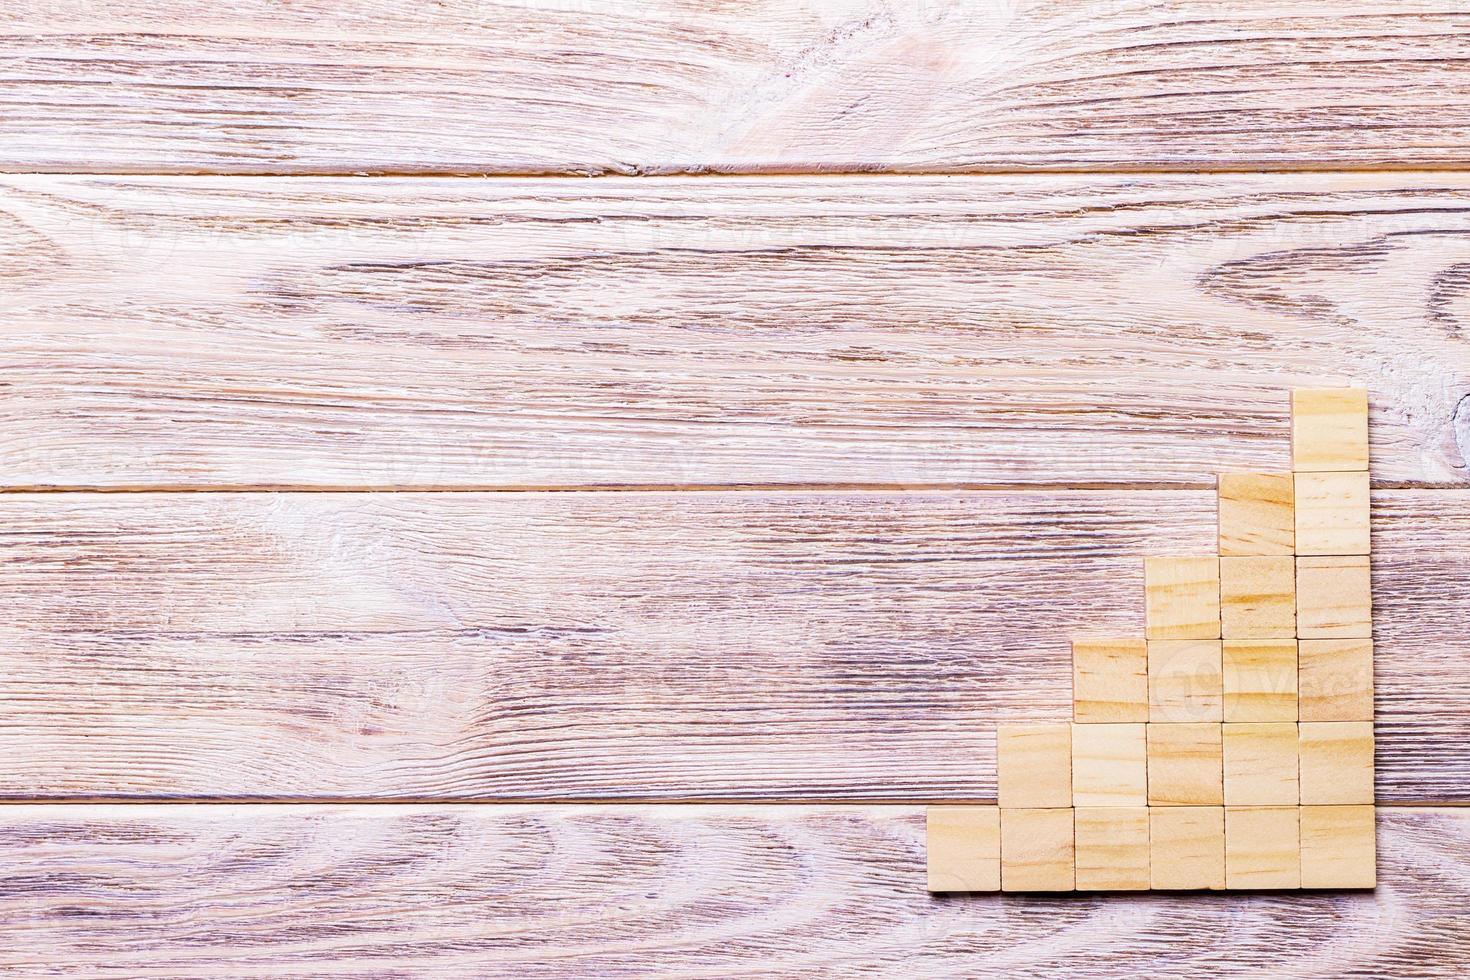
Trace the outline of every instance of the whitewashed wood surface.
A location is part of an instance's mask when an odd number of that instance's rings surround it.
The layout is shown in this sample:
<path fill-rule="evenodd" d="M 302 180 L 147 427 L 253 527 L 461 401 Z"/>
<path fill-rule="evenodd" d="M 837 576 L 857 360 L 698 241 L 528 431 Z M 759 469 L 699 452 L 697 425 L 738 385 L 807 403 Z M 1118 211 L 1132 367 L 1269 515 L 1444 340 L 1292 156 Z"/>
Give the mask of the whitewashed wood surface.
<path fill-rule="evenodd" d="M 995 723 L 1069 717 L 1069 637 L 1078 631 L 1140 631 L 1143 554 L 1213 547 L 1213 495 L 1204 491 L 911 492 L 907 493 L 0 494 L 0 591 L 6 598 L 0 702 L 8 706 L 0 794 L 10 798 L 155 797 L 461 799 L 993 799 Z M 1470 797 L 1470 647 L 1462 556 L 1470 549 L 1470 493 L 1408 489 L 1377 494 L 1375 520 L 1379 797 L 1388 802 L 1461 802 Z"/>
<path fill-rule="evenodd" d="M 1240 893 L 1121 896 L 929 896 L 924 890 L 922 808 L 893 806 L 285 806 L 16 806 L 0 808 L 0 934 L 0 970 L 20 976 L 401 977 L 1026 977 L 1452 977 L 1462 972 L 1470 942 L 1470 809 L 1383 809 L 1379 821 L 1380 876 L 1377 893 Z"/>
<path fill-rule="evenodd" d="M 430 3 L 367 0 L 99 3 L 92 0 L 9 0 L 0 13 L 0 168 L 11 170 L 213 172 L 658 173 L 724 171 L 1390 167 L 1464 165 L 1470 155 L 1470 13 L 1459 0 L 1237 0 L 1228 4 L 1191 0 L 768 0 L 710 3 L 703 0 L 440 0 Z"/>
<path fill-rule="evenodd" d="M 1470 182 L 1463 174 L 503 180 L 11 177 L 0 181 L 0 366 L 0 484 L 10 487 L 546 487 L 616 485 L 1211 486 L 1217 469 L 1288 466 L 1287 388 L 1357 382 L 1373 389 L 1374 474 L 1380 483 L 1465 486 L 1470 442 Z"/>

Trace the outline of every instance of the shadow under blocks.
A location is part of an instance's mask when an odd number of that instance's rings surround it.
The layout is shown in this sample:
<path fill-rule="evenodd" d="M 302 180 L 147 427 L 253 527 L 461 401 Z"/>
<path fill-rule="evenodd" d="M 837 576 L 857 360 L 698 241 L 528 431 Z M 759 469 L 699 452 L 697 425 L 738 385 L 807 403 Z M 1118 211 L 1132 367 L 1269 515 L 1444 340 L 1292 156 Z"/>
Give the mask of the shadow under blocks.
<path fill-rule="evenodd" d="M 1291 392 L 1292 473 L 1221 473 L 1218 478 L 1218 554 L 1145 557 L 1146 624 L 1141 636 L 1080 636 L 1073 638 L 1073 702 L 1070 722 L 997 726 L 998 806 L 931 806 L 927 812 L 928 888 L 931 892 L 1033 892 L 1183 890 L 1374 889 L 1376 876 L 1367 393 L 1361 389 L 1304 389 Z"/>

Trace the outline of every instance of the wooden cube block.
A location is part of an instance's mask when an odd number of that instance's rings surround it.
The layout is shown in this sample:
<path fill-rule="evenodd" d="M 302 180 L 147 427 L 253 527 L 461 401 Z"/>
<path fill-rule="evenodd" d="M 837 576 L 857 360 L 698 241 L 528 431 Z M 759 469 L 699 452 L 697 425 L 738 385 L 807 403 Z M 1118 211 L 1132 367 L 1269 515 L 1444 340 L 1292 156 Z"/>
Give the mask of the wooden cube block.
<path fill-rule="evenodd" d="M 1289 473 L 1240 473 L 1220 473 L 1217 478 L 1219 547 L 1221 556 L 1289 556 L 1294 554 L 1294 536 L 1295 532 L 1293 475 Z"/>
<path fill-rule="evenodd" d="M 1029 891 L 1071 891 L 1074 887 L 1074 818 L 1072 809 L 1001 808 L 1001 888 L 1006 892 Z"/>
<path fill-rule="evenodd" d="M 1225 807 L 1226 831 L 1226 882 L 1229 889 L 1296 889 L 1301 887 L 1299 806 Z"/>
<path fill-rule="evenodd" d="M 1295 638 L 1296 633 L 1295 610 L 1295 562 L 1290 556 L 1264 556 L 1260 557 L 1226 557 L 1220 559 L 1221 613 L 1222 634 L 1225 639 Z"/>
<path fill-rule="evenodd" d="M 1141 723 L 1115 723 L 1111 724 L 1074 724 L 1072 732 L 1072 751 L 1073 807 L 1120 807 L 1143 806 L 1147 804 L 1147 778 L 1145 725 Z"/>
<path fill-rule="evenodd" d="M 1075 885 L 1077 890 L 1101 891 L 1146 890 L 1150 885 L 1149 810 L 1145 807 L 1106 807 L 1102 808 L 1076 808 L 1075 813 Z"/>
<path fill-rule="evenodd" d="M 1374 716 L 1374 686 L 1373 645 L 1370 638 L 1336 640 L 1327 639 L 1303 640 L 1299 642 L 1299 679 L 1300 719 L 1304 721 L 1371 721 Z"/>
<path fill-rule="evenodd" d="M 1295 480 L 1295 520 L 1296 554 L 1303 556 L 1344 555 L 1368 555 L 1370 551 L 1370 488 L 1368 471 L 1298 474 Z"/>
<path fill-rule="evenodd" d="M 1004 808 L 1026 807 L 1033 808 L 1071 807 L 1071 726 L 1065 723 L 1034 725 L 997 725 L 997 768 L 999 805 Z"/>
<path fill-rule="evenodd" d="M 1222 807 L 1150 807 L 1150 875 L 1152 889 L 1222 889 L 1226 886 L 1224 812 Z"/>
<path fill-rule="evenodd" d="M 1220 637 L 1220 618 L 1219 561 L 1216 556 L 1204 557 L 1151 557 L 1145 559 L 1146 616 L 1146 638 L 1151 639 L 1214 639 Z"/>
<path fill-rule="evenodd" d="M 1298 777 L 1298 730 L 1295 722 L 1224 723 L 1222 730 L 1224 757 L 1224 799 L 1227 806 L 1284 805 L 1293 807 L 1299 803 Z"/>
<path fill-rule="evenodd" d="M 1151 806 L 1219 806 L 1223 801 L 1223 765 L 1221 724 L 1215 723 L 1159 724 L 1149 723 L 1146 730 L 1148 765 L 1148 801 Z"/>
<path fill-rule="evenodd" d="M 1222 721 L 1223 679 L 1222 645 L 1220 640 L 1170 640 L 1148 642 L 1150 721 L 1165 722 Z"/>
<path fill-rule="evenodd" d="M 1074 720 L 1081 723 L 1144 722 L 1148 717 L 1147 657 L 1146 641 L 1142 639 L 1080 639 L 1073 639 Z"/>
<path fill-rule="evenodd" d="M 1329 805 L 1325 806 L 1303 806 L 1300 811 L 1301 857 L 1301 884 L 1303 888 L 1375 888 L 1376 882 L 1375 807 L 1368 805 Z"/>
<path fill-rule="evenodd" d="M 1292 447 L 1293 469 L 1297 472 L 1367 470 L 1369 463 L 1368 420 L 1367 394 L 1365 389 L 1345 388 L 1341 389 L 1300 389 L 1292 391 Z"/>
<path fill-rule="evenodd" d="M 1298 641 L 1291 639 L 1258 639 L 1254 640 L 1225 640 L 1222 647 L 1224 704 L 1223 717 L 1226 722 L 1296 721 L 1298 714 Z M 1318 642 L 1358 642 L 1354 641 L 1313 641 Z"/>
<path fill-rule="evenodd" d="M 926 812 L 928 892 L 993 892 L 1000 890 L 1000 829 L 999 808 L 990 806 L 930 806 Z"/>
<path fill-rule="evenodd" d="M 1374 743 L 1373 722 L 1304 722 L 1299 725 L 1300 800 L 1303 805 L 1370 804 L 1374 802 Z"/>
<path fill-rule="evenodd" d="M 1341 557 L 1305 557 L 1297 559 L 1297 611 L 1298 637 L 1306 639 L 1370 638 L 1372 634 L 1371 572 L 1368 558 L 1360 556 Z"/>

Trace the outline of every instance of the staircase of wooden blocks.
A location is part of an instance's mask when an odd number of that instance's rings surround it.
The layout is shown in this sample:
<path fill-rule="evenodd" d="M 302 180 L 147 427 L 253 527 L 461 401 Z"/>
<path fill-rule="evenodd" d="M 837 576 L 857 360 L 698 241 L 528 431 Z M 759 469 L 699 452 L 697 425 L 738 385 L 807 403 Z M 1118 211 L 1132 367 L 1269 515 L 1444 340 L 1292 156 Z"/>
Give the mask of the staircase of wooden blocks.
<path fill-rule="evenodd" d="M 1145 558 L 1146 628 L 1142 638 L 1079 638 L 1073 641 L 1074 714 L 1070 723 L 999 726 L 997 732 L 998 806 L 934 806 L 928 810 L 928 890 L 1029 892 L 1194 889 L 1374 888 L 1376 878 L 1367 396 L 1361 389 L 1294 390 L 1292 394 L 1292 473 L 1229 473 L 1218 478 L 1219 555 Z"/>

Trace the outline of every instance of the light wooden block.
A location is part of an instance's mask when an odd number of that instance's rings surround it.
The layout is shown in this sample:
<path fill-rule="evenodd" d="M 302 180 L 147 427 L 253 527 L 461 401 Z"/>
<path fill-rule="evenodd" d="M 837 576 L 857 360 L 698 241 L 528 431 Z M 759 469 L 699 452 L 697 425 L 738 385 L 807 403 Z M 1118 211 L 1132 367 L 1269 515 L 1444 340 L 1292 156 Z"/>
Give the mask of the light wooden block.
<path fill-rule="evenodd" d="M 1298 716 L 1298 641 L 1291 639 L 1258 639 L 1254 640 L 1225 640 L 1222 645 L 1224 702 L 1223 717 L 1226 722 L 1296 721 Z M 1355 641 L 1312 641 L 1317 642 L 1359 642 Z"/>
<path fill-rule="evenodd" d="M 1367 805 L 1331 805 L 1327 806 L 1303 806 L 1300 810 L 1301 860 L 1301 884 L 1303 888 L 1356 888 L 1371 889 L 1376 886 L 1375 806 Z"/>
<path fill-rule="evenodd" d="M 932 892 L 993 892 L 1000 890 L 1000 810 L 995 806 L 932 806 L 926 811 L 928 890 Z"/>
<path fill-rule="evenodd" d="M 1141 723 L 1114 723 L 1110 724 L 1074 724 L 1072 732 L 1072 805 L 1076 807 L 1121 807 L 1144 806 L 1147 802 L 1147 772 L 1145 726 Z"/>
<path fill-rule="evenodd" d="M 1097 639 L 1079 638 L 1073 640 L 1073 699 L 1074 721 L 1084 723 L 1145 722 L 1148 718 L 1147 645 L 1144 639 Z"/>
<path fill-rule="evenodd" d="M 1033 808 L 1071 807 L 1071 726 L 1067 723 L 1033 725 L 997 725 L 997 768 L 999 805 L 1004 808 L 1026 807 Z"/>
<path fill-rule="evenodd" d="M 1301 887 L 1301 870 L 1299 824 L 1299 806 L 1239 807 L 1227 806 L 1225 810 L 1226 830 L 1226 884 L 1229 889 L 1296 889 Z"/>
<path fill-rule="evenodd" d="M 1150 807 L 1150 876 L 1152 889 L 1222 889 L 1226 887 L 1224 807 Z"/>
<path fill-rule="evenodd" d="M 1340 557 L 1305 557 L 1297 559 L 1297 621 L 1298 637 L 1308 639 L 1368 638 L 1372 636 L 1371 572 L 1368 558 L 1360 556 Z"/>
<path fill-rule="evenodd" d="M 1370 551 L 1370 485 L 1367 471 L 1337 473 L 1306 473 L 1297 475 L 1295 481 L 1295 518 L 1296 554 L 1303 556 L 1342 555 L 1368 555 Z"/>
<path fill-rule="evenodd" d="M 1218 522 L 1219 548 L 1221 556 L 1289 556 L 1294 554 L 1295 531 L 1293 474 L 1289 473 L 1267 473 L 1239 472 L 1218 474 Z"/>
<path fill-rule="evenodd" d="M 1224 765 L 1224 798 L 1226 806 L 1297 805 L 1299 801 L 1298 776 L 1298 725 L 1293 722 L 1224 723 L 1222 730 Z"/>
<path fill-rule="evenodd" d="M 1219 558 L 1211 557 L 1150 557 L 1145 559 L 1146 637 L 1151 640 L 1184 639 L 1215 639 L 1220 637 Z"/>
<path fill-rule="evenodd" d="M 1221 721 L 1223 716 L 1223 665 L 1221 640 L 1165 640 L 1148 642 L 1149 700 L 1149 720 L 1156 722 L 1178 722 Z"/>
<path fill-rule="evenodd" d="M 1323 639 L 1299 641 L 1299 712 L 1301 721 L 1371 721 L 1374 716 L 1374 686 L 1373 645 L 1370 638 L 1337 640 Z"/>
<path fill-rule="evenodd" d="M 1374 735 L 1372 721 L 1357 722 L 1304 722 L 1299 725 L 1300 802 L 1304 805 L 1369 804 L 1374 803 Z"/>
<path fill-rule="evenodd" d="M 1146 807 L 1104 807 L 1100 808 L 1076 808 L 1074 817 L 1075 835 L 1075 886 L 1077 890 L 1100 891 L 1145 890 L 1150 887 L 1149 812 Z"/>
<path fill-rule="evenodd" d="M 1223 801 L 1223 761 L 1221 724 L 1216 723 L 1150 724 L 1146 728 L 1148 767 L 1148 801 L 1151 806 L 1220 806 Z"/>
<path fill-rule="evenodd" d="M 1363 389 L 1346 388 L 1342 389 L 1300 389 L 1292 391 L 1292 447 L 1293 471 L 1300 472 L 1367 470 L 1369 465 L 1368 412 L 1367 392 Z"/>
<path fill-rule="evenodd" d="M 1291 556 L 1263 556 L 1259 557 L 1225 557 L 1220 559 L 1220 606 L 1222 634 L 1225 639 L 1292 638 L 1296 636 L 1295 605 L 1295 562 Z"/>
<path fill-rule="evenodd" d="M 1072 808 L 1045 809 L 1035 808 L 1001 808 L 1001 888 L 1006 892 L 1029 891 L 1070 891 L 1074 889 L 1074 817 Z"/>

